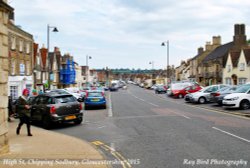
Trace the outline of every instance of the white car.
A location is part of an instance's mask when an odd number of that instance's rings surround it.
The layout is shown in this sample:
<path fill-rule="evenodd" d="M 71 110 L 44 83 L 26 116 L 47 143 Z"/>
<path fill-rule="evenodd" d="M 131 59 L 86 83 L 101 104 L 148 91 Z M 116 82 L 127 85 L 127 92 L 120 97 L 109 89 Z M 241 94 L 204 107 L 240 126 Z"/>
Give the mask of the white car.
<path fill-rule="evenodd" d="M 203 104 L 210 101 L 211 95 L 210 93 L 213 92 L 215 92 L 220 89 L 227 86 L 228 85 L 210 85 L 212 86 L 208 86 L 197 92 L 186 95 L 189 99 L 187 100 L 194 103 L 198 103 Z M 186 97 L 185 100 L 187 101 Z"/>
<path fill-rule="evenodd" d="M 250 84 L 245 84 L 235 90 L 235 92 L 228 95 L 224 97 L 222 103 L 224 107 L 238 108 L 245 109 L 249 109 L 250 107 Z"/>

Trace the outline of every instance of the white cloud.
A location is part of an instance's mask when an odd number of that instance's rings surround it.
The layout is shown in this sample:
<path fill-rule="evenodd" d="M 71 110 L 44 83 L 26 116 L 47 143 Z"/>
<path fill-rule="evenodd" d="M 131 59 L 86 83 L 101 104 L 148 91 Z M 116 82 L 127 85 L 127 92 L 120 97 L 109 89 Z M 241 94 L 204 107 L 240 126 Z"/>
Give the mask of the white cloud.
<path fill-rule="evenodd" d="M 170 40 L 171 54 L 170 63 L 178 65 L 181 60 L 196 55 L 197 48 L 204 45 L 206 41 L 210 41 L 213 35 L 221 35 L 223 43 L 232 40 L 233 32 L 233 25 L 236 23 L 244 23 L 248 26 L 250 22 L 248 18 L 250 14 L 249 8 L 250 4 L 249 0 L 239 0 L 235 1 L 221 0 L 188 0 L 184 1 L 166 0 L 129 0 L 125 1 L 121 0 L 84 0 L 75 0 L 71 1 L 65 0 L 12 0 L 11 6 L 15 7 L 16 23 L 21 25 L 27 31 L 36 36 L 35 40 L 41 44 L 46 42 L 46 28 L 47 24 L 59 27 L 59 33 L 55 35 L 51 33 L 51 46 L 58 45 L 62 51 L 68 52 L 69 51 L 74 55 L 79 64 L 85 64 L 83 55 L 90 54 L 99 59 L 93 60 L 92 67 L 103 67 L 107 66 L 114 67 L 118 66 L 121 67 L 149 68 L 148 61 L 159 60 L 165 60 L 166 54 L 165 50 L 159 44 L 165 40 Z M 161 68 L 165 66 L 164 61 L 160 61 L 155 66 Z"/>

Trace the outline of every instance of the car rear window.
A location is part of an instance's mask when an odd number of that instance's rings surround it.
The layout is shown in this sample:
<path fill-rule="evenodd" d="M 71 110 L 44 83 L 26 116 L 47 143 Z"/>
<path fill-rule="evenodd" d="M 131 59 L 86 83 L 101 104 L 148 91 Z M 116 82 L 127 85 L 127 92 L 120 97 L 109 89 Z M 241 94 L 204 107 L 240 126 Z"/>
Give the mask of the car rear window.
<path fill-rule="evenodd" d="M 89 92 L 88 95 L 90 97 L 102 97 L 102 93 L 100 92 Z"/>
<path fill-rule="evenodd" d="M 63 96 L 55 97 L 56 102 L 58 103 L 62 103 L 75 102 L 76 100 L 73 96 L 69 95 L 65 96 Z"/>

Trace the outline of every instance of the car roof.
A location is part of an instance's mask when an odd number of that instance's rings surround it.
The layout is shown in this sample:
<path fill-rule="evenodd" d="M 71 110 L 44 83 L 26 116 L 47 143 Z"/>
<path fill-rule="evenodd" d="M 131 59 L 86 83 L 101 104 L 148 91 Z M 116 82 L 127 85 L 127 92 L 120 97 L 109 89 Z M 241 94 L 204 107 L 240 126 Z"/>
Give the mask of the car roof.
<path fill-rule="evenodd" d="M 60 93 L 62 94 L 55 92 L 49 92 L 51 93 L 47 93 L 39 95 L 40 96 L 44 96 L 55 97 L 68 96 L 72 96 L 74 95 L 64 93 Z"/>

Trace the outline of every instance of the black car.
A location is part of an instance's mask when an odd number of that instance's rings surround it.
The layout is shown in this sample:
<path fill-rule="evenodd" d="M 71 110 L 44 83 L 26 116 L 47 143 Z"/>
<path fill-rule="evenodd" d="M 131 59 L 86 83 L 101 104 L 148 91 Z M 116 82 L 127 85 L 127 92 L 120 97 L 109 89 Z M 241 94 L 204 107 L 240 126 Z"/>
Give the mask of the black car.
<path fill-rule="evenodd" d="M 165 86 L 158 86 L 155 90 L 155 92 L 156 94 L 165 93 L 167 92 L 166 88 L 163 87 Z"/>
<path fill-rule="evenodd" d="M 69 94 L 47 93 L 45 94 L 39 95 L 32 100 L 31 105 L 32 105 L 31 110 L 31 120 L 34 121 L 41 121 L 44 128 L 49 129 L 52 125 L 54 123 L 70 122 L 74 122 L 75 124 L 79 124 L 81 123 L 83 119 L 83 115 L 82 104 L 78 102 L 74 96 Z"/>

